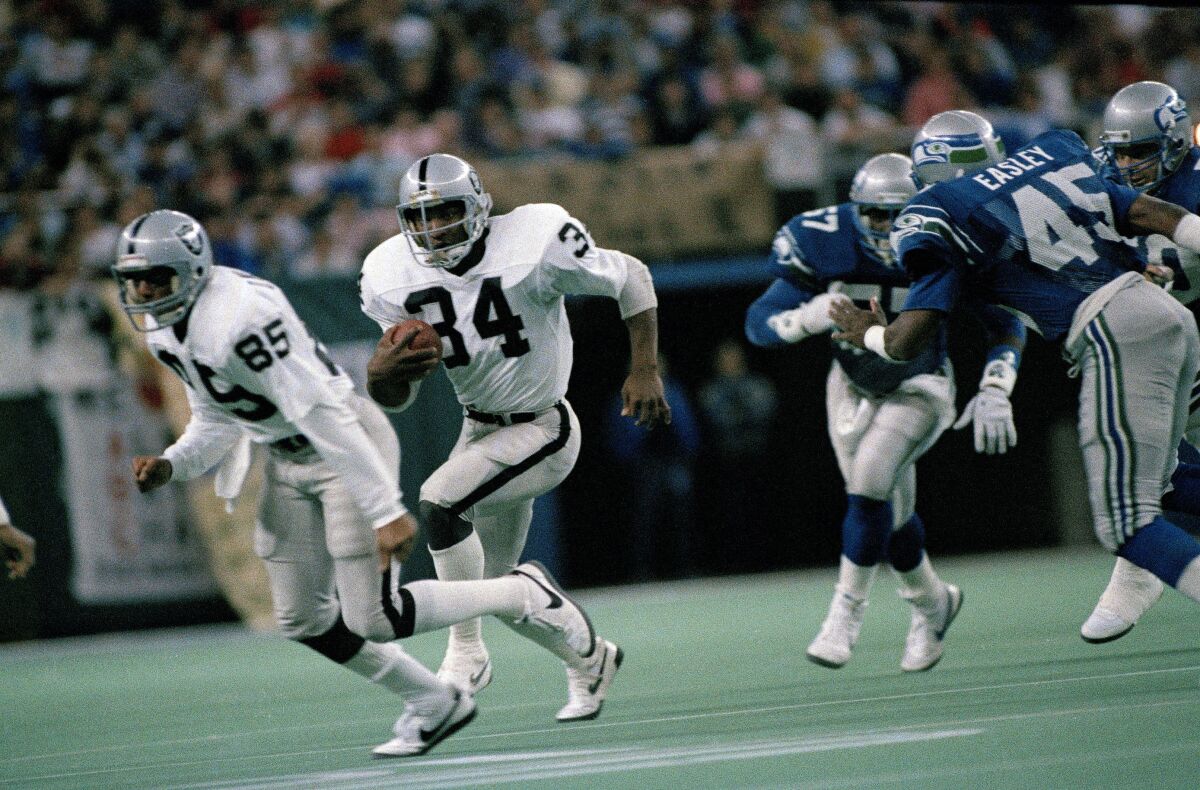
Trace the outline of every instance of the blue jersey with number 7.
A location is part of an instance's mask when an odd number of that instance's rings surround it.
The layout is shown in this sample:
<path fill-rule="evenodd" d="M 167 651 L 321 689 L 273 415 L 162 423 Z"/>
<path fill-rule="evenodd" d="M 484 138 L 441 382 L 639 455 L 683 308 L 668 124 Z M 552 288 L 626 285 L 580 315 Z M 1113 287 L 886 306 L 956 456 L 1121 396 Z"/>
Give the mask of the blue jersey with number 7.
<path fill-rule="evenodd" d="M 1122 235 L 1128 210 L 1139 193 L 1102 177 L 1099 164 L 1081 138 L 1070 131 L 1054 131 L 1041 135 L 997 165 L 923 189 L 909 203 L 893 225 L 892 244 L 914 283 L 903 309 L 929 309 L 949 312 L 967 286 L 981 299 L 1005 307 L 1050 341 L 1060 341 L 1069 330 L 1076 308 L 1089 294 L 1126 272 L 1145 270 L 1145 256 Z"/>

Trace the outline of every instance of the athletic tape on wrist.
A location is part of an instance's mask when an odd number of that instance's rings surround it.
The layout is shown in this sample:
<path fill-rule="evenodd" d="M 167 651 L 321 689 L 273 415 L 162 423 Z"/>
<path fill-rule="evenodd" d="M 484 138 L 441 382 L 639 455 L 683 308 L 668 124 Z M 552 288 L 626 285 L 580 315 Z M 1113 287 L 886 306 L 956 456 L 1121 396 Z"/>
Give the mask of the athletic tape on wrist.
<path fill-rule="evenodd" d="M 885 327 L 880 325 L 874 325 L 866 330 L 864 337 L 864 346 L 871 351 L 888 361 L 897 361 L 888 355 L 885 345 Z"/>
<path fill-rule="evenodd" d="M 1178 224 L 1173 235 L 1173 241 L 1180 246 L 1200 254 L 1200 217 L 1189 213 Z"/>

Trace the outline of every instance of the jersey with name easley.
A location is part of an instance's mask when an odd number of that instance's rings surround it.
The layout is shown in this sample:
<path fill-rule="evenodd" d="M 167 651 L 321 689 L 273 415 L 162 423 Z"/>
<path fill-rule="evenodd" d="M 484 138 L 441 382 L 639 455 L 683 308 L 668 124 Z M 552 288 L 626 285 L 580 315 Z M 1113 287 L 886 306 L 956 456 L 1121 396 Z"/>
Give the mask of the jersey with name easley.
<path fill-rule="evenodd" d="M 1071 328 L 1077 307 L 1094 292 L 1126 273 L 1145 271 L 1145 257 L 1121 235 L 1129 209 L 1139 193 L 1101 176 L 1099 165 L 1079 135 L 1065 130 L 1045 133 L 1003 161 L 969 175 L 933 185 L 917 193 L 897 219 L 890 238 L 900 260 L 914 280 L 903 309 L 928 309 L 949 312 L 967 286 L 981 299 L 1007 309 L 1052 343 L 1063 339 Z"/>

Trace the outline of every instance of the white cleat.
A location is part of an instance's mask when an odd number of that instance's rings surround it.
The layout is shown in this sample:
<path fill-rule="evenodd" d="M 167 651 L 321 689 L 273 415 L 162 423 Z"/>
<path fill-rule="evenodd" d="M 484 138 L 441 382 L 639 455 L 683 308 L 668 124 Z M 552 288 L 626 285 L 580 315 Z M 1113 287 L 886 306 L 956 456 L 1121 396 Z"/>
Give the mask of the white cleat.
<path fill-rule="evenodd" d="M 512 573 L 525 577 L 539 589 L 531 591 L 530 601 L 543 601 L 521 620 L 523 630 L 532 628 L 541 633 L 527 635 L 567 659 L 568 703 L 555 714 L 558 721 L 564 722 L 594 719 L 599 715 L 608 689 L 624 658 L 623 651 L 615 644 L 596 636 L 592 625 L 584 610 L 566 594 L 545 567 L 535 561 L 519 565 Z"/>
<path fill-rule="evenodd" d="M 901 593 L 913 606 L 912 618 L 901 663 L 901 669 L 906 672 L 917 672 L 931 670 L 941 659 L 944 647 L 944 636 L 960 610 L 963 599 L 962 592 L 956 585 L 946 583 L 932 603 L 923 602 L 919 596 Z"/>
<path fill-rule="evenodd" d="M 493 677 L 493 669 L 488 652 L 481 645 L 481 652 L 471 652 L 451 646 L 448 650 L 437 673 L 439 678 L 453 685 L 468 690 L 472 697 L 489 685 Z"/>
<path fill-rule="evenodd" d="M 450 687 L 444 695 L 434 695 L 407 703 L 403 713 L 395 723 L 393 730 L 396 737 L 374 748 L 371 753 L 377 758 L 409 757 L 424 754 L 446 738 L 469 724 L 476 716 L 476 705 L 471 695 L 457 687 Z"/>
<path fill-rule="evenodd" d="M 806 655 L 809 661 L 825 667 L 836 669 L 845 665 L 849 660 L 854 646 L 858 638 L 868 604 L 866 600 L 855 599 L 838 588 L 834 595 L 827 615 L 818 634 L 807 648 Z"/>
<path fill-rule="evenodd" d="M 1119 557 L 1114 567 L 1109 583 L 1091 614 L 1081 627 L 1081 638 L 1090 643 L 1106 643 L 1120 638 L 1131 630 L 1143 614 L 1153 606 L 1161 596 L 1165 587 L 1162 581 L 1151 573 Z"/>
<path fill-rule="evenodd" d="M 617 671 L 623 662 L 624 654 L 620 647 L 604 639 L 598 639 L 596 643 L 596 658 L 594 671 L 589 672 L 567 667 L 568 689 L 568 703 L 557 712 L 556 719 L 560 722 L 569 722 L 595 719 L 600 713 L 608 689 Z"/>
<path fill-rule="evenodd" d="M 1105 643 L 1116 640 L 1128 633 L 1136 623 L 1128 620 L 1098 603 L 1093 611 L 1081 627 L 1080 634 L 1084 641 L 1095 644 Z"/>

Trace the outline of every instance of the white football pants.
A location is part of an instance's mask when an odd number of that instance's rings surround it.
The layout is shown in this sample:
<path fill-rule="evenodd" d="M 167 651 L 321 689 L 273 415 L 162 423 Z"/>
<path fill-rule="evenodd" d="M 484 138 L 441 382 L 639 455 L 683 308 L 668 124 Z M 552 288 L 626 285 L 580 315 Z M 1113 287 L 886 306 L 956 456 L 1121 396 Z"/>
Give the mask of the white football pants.
<path fill-rule="evenodd" d="M 255 551 L 264 561 L 270 581 L 276 619 L 285 637 L 295 639 L 323 634 L 334 624 L 340 611 L 348 630 L 371 641 L 382 642 L 395 640 L 395 632 L 384 610 L 384 596 L 378 571 L 375 532 L 335 472 L 322 461 L 311 446 L 291 457 L 273 449 L 269 453 L 255 534 Z M 397 437 L 383 412 L 374 403 L 355 395 L 352 403 L 367 434 L 381 452 L 389 468 L 399 469 L 399 447 Z"/>
<path fill-rule="evenodd" d="M 572 470 L 579 454 L 581 439 L 578 419 L 568 402 L 564 400 L 557 405 L 541 412 L 533 421 L 505 426 L 481 422 L 465 416 L 459 438 L 447 461 L 428 478 L 421 489 L 420 499 L 449 509 L 472 524 L 483 546 L 485 559 L 484 579 L 500 576 L 515 568 L 523 550 L 532 516 L 533 499 L 557 487 Z"/>
<path fill-rule="evenodd" d="M 903 382 L 899 388 L 885 396 L 869 396 L 853 386 L 839 364 L 835 360 L 828 376 L 826 401 L 829 433 L 847 493 L 893 503 L 894 529 L 903 526 L 914 513 L 916 496 L 915 461 L 929 449 L 955 418 L 955 387 L 952 369 L 948 360 L 938 373 L 917 375 Z"/>

